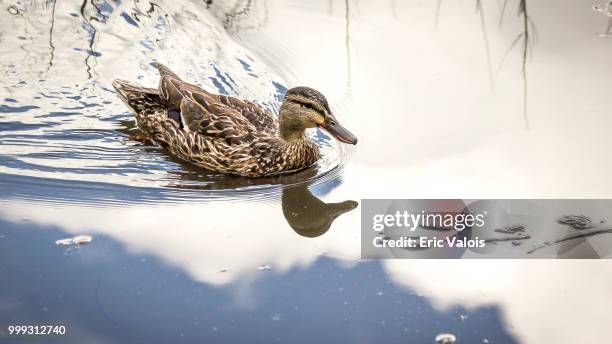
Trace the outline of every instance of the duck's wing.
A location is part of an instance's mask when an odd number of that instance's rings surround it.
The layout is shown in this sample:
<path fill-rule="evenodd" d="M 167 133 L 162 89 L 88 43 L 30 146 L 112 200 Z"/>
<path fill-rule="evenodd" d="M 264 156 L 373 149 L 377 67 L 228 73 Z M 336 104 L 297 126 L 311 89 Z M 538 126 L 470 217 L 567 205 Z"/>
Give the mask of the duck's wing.
<path fill-rule="evenodd" d="M 273 113 L 250 101 L 238 99 L 233 97 L 221 95 L 216 95 L 221 103 L 239 112 L 245 118 L 256 128 L 261 131 L 273 133 L 278 131 L 278 119 Z"/>
<path fill-rule="evenodd" d="M 242 119 L 248 121 L 257 131 L 272 134 L 278 130 L 278 121 L 275 115 L 254 103 L 246 100 L 242 100 L 228 96 L 209 93 L 196 85 L 183 81 L 167 67 L 161 64 L 156 64 L 160 74 L 159 94 L 169 109 L 177 110 L 181 109 L 183 100 L 187 97 L 193 102 L 197 97 L 199 100 L 195 102 L 210 109 L 210 116 L 214 117 L 218 114 L 223 117 L 236 117 L 235 122 L 243 122 Z M 225 122 L 225 118 L 220 120 Z"/>
<path fill-rule="evenodd" d="M 180 108 L 181 119 L 184 125 L 184 129 L 190 132 L 197 132 L 202 135 L 216 138 L 224 140 L 228 145 L 235 145 L 246 144 L 252 142 L 256 136 L 261 136 L 265 133 L 258 132 L 257 128 L 238 111 L 223 104 L 210 102 L 205 95 L 198 92 L 193 92 L 188 90 L 184 90 L 184 95 L 181 101 Z"/>
<path fill-rule="evenodd" d="M 195 85 L 189 84 L 180 79 L 177 75 L 164 65 L 157 63 L 156 66 L 160 74 L 159 86 L 158 86 L 160 97 L 169 110 L 180 110 L 181 102 L 184 96 L 185 89 L 191 88 L 200 89 Z"/>

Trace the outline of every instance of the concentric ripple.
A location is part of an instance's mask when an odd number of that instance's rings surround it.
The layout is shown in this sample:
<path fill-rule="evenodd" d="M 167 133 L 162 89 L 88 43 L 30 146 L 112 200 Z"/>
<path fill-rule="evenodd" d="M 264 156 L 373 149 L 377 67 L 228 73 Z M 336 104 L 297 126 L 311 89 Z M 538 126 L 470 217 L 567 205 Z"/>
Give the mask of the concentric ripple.
<path fill-rule="evenodd" d="M 187 80 L 194 82 L 211 91 L 252 100 L 276 113 L 288 84 L 284 72 L 259 60 L 255 54 L 235 41 L 226 31 L 235 30 L 240 18 L 230 16 L 231 24 L 220 19 L 225 18 L 222 7 L 210 10 L 200 2 L 183 0 L 153 4 L 101 2 L 96 6 L 64 3 L 11 5 L 16 11 L 2 13 L 2 32 L 27 32 L 28 36 L 6 37 L 0 48 L 2 54 L 0 86 L 7 91 L 0 101 L 0 170 L 4 196 L 38 201 L 81 202 L 86 199 L 92 203 L 135 202 L 173 202 L 197 199 L 277 199 L 282 187 L 306 183 L 310 185 L 339 183 L 346 153 L 339 144 L 320 131 L 310 133 L 320 146 L 323 157 L 316 165 L 299 173 L 269 178 L 246 179 L 213 173 L 176 159 L 157 146 L 145 145 L 128 139 L 136 130 L 133 118 L 109 87 L 114 78 L 134 80 L 151 87 L 157 83 L 157 74 L 150 62 L 159 61 L 168 64 Z M 47 189 L 38 192 L 42 184 Z"/>

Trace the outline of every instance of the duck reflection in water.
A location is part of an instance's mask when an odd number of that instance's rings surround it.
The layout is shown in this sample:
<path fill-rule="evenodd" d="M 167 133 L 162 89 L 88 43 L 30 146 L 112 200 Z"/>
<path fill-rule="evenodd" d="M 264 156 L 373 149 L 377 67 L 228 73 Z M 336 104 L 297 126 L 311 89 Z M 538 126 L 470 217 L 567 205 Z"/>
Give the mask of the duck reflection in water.
<path fill-rule="evenodd" d="M 178 175 L 178 179 L 189 182 L 171 185 L 182 189 L 221 190 L 227 193 L 228 197 L 233 195 L 237 189 L 253 188 L 266 185 L 281 185 L 282 189 L 281 199 L 283 215 L 291 228 L 301 236 L 313 238 L 320 236 L 327 232 L 336 218 L 354 209 L 359 205 L 356 201 L 352 200 L 336 203 L 326 203 L 313 194 L 309 189 L 316 181 L 317 170 L 315 166 L 293 174 L 274 177 L 252 178 L 244 178 L 213 173 L 204 170 L 169 156 L 169 159 L 181 165 L 181 168 L 169 173 Z M 335 179 L 318 184 L 328 186 L 332 190 L 340 180 Z M 269 188 L 271 198 L 277 189 Z M 194 186 L 193 182 L 201 182 Z"/>
<path fill-rule="evenodd" d="M 306 237 L 317 237 L 322 235 L 328 231 L 333 221 L 339 216 L 356 208 L 358 203 L 352 200 L 336 203 L 325 203 L 314 195 L 308 188 L 308 183 L 295 186 L 284 186 L 282 193 L 282 206 L 283 214 L 288 223 L 297 234 Z"/>

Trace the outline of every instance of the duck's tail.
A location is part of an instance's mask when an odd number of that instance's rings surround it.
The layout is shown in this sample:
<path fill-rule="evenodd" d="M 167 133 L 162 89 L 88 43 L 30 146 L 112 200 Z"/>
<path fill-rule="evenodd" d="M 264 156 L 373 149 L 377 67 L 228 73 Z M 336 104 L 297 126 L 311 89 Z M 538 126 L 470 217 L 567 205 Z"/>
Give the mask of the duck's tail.
<path fill-rule="evenodd" d="M 156 89 L 143 87 L 125 80 L 120 80 L 118 79 L 111 82 L 119 98 L 131 109 L 135 112 L 139 112 L 145 109 L 159 107 L 161 106 L 158 89 Z"/>
<path fill-rule="evenodd" d="M 162 103 L 157 89 L 143 87 L 124 80 L 115 80 L 111 83 L 115 89 L 118 96 L 134 113 L 138 125 L 142 130 L 153 138 L 158 139 L 160 128 L 160 123 L 168 117 Z"/>
<path fill-rule="evenodd" d="M 158 62 L 154 62 L 150 63 L 156 68 L 157 68 L 160 75 L 160 77 L 169 77 L 173 78 L 177 80 L 181 80 L 181 78 L 166 66 Z"/>

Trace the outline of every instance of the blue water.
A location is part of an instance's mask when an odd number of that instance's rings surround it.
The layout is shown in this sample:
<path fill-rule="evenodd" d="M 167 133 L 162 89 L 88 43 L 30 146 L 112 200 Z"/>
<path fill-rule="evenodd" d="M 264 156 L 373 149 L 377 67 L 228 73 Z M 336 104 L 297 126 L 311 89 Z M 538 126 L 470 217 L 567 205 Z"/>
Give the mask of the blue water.
<path fill-rule="evenodd" d="M 451 332 L 457 334 L 462 342 L 477 343 L 486 338 L 494 338 L 496 343 L 516 343 L 501 323 L 499 311 L 495 306 L 470 309 L 458 306 L 443 312 L 435 310 L 427 299 L 397 286 L 388 278 L 377 262 L 364 263 L 352 268 L 344 268 L 332 259 L 322 258 L 309 268 L 295 268 L 281 275 L 271 271 L 261 271 L 262 276 L 236 295 L 240 285 L 219 288 L 201 283 L 153 256 L 131 254 L 120 242 L 101 236 L 88 246 L 66 251 L 50 245 L 55 238 L 67 235 L 60 228 L 2 221 L 0 246 L 3 282 L 0 288 L 4 311 L 0 317 L 0 323 L 40 323 L 67 324 L 70 335 L 61 342 L 76 343 L 97 341 L 142 343 L 197 342 L 310 343 L 314 340 L 339 343 L 369 342 L 412 343 L 432 343 L 432 334 Z"/>
<path fill-rule="evenodd" d="M 0 232 L 0 324 L 66 324 L 69 334 L 61 338 L 15 338 L 0 334 L 1 343 L 166 343 L 170 342 L 333 343 L 432 343 L 439 333 L 454 333 L 458 343 L 541 343 L 542 334 L 529 326 L 540 320 L 558 341 L 571 342 L 574 332 L 600 338 L 610 314 L 600 310 L 609 292 L 597 277 L 610 275 L 600 266 L 590 271 L 582 265 L 561 269 L 529 262 L 436 266 L 420 261 L 360 261 L 360 208 L 362 198 L 463 198 L 471 196 L 497 198 L 609 198 L 610 143 L 606 72 L 612 47 L 602 33 L 607 18 L 592 10 L 590 2 L 529 3 L 531 40 L 521 41 L 525 18 L 515 10 L 521 2 L 479 3 L 422 2 L 296 1 L 95 1 L 74 3 L 54 1 L 0 1 Z M 337 118 L 360 138 L 358 147 L 342 145 L 318 129 L 308 133 L 321 147 L 323 159 L 304 172 L 272 178 L 248 179 L 216 174 L 178 160 L 159 147 L 130 139 L 138 133 L 133 117 L 113 92 L 110 81 L 119 78 L 154 87 L 158 83 L 154 62 L 164 62 L 184 78 L 208 90 L 250 100 L 276 113 L 288 88 L 307 84 L 325 93 Z M 55 241 L 81 235 L 92 236 L 89 245 L 62 247 Z"/>

